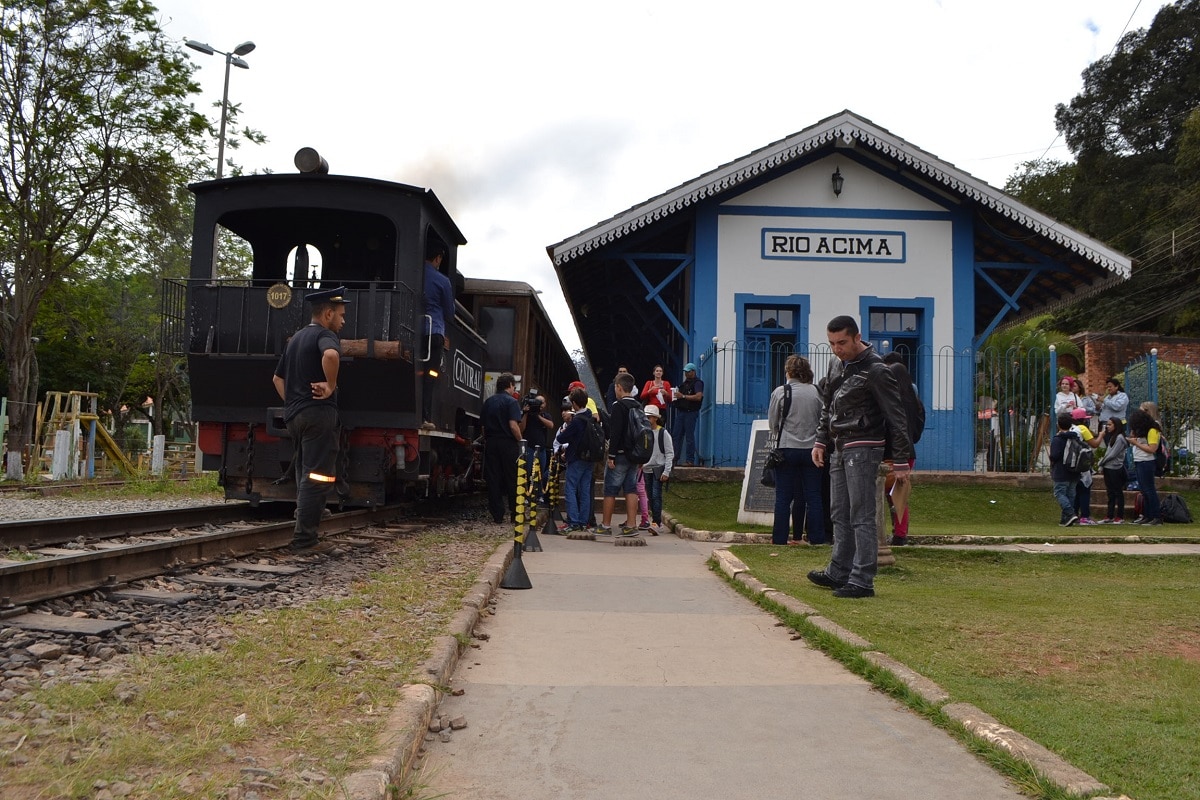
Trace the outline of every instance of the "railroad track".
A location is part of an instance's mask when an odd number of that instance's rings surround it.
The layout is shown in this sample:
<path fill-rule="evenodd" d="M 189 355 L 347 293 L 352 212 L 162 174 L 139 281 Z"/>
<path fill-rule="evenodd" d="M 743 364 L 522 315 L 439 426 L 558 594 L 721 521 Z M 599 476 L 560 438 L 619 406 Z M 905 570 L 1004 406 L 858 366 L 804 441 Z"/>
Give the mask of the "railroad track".
<path fill-rule="evenodd" d="M 0 615 L 11 617 L 22 612 L 28 604 L 102 588 L 114 590 L 131 581 L 165 573 L 180 574 L 202 566 L 285 546 L 292 540 L 294 521 L 268 522 L 252 519 L 253 513 L 248 506 L 238 509 L 208 506 L 206 519 L 203 508 L 169 512 L 41 520 L 5 526 L 7 535 L 36 542 L 38 536 L 47 536 L 63 542 L 76 542 L 82 534 L 84 541 L 69 549 L 50 546 L 30 547 L 19 561 L 11 557 L 0 559 Z M 344 536 L 354 531 L 394 520 L 410 506 L 392 506 L 375 509 L 344 512 L 321 521 L 321 536 Z M 233 510 L 235 519 L 222 522 L 217 530 L 179 531 L 180 520 L 187 519 L 194 524 L 215 527 L 214 518 L 228 517 Z M 109 531 L 106 537 L 78 533 L 88 527 Z M 65 538 L 50 532 L 59 528 L 71 534 Z M 106 522 L 106 516 L 124 518 Z M 24 533 L 18 532 L 22 525 L 30 529 Z"/>

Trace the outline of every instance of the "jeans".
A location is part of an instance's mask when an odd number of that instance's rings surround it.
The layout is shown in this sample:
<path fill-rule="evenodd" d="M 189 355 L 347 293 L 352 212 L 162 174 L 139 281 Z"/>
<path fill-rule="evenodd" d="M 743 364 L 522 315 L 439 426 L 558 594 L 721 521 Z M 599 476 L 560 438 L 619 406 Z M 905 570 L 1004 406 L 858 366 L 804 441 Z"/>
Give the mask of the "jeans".
<path fill-rule="evenodd" d="M 663 471 L 662 467 L 658 467 L 651 470 L 643 470 L 646 491 L 651 519 L 656 526 L 662 523 L 663 494 L 663 485 L 661 478 Z"/>
<path fill-rule="evenodd" d="M 565 489 L 568 525 L 588 525 L 594 523 L 592 489 L 593 463 L 581 460 L 577 460 L 566 464 Z"/>
<path fill-rule="evenodd" d="M 1155 464 L 1153 460 L 1140 461 L 1134 460 L 1134 466 L 1136 471 L 1138 486 L 1144 497 L 1143 517 L 1147 520 L 1153 520 L 1161 517 L 1161 507 L 1155 484 Z"/>
<path fill-rule="evenodd" d="M 699 415 L 699 410 L 691 411 L 675 408 L 673 427 L 671 432 L 673 440 L 678 448 L 676 452 L 676 463 L 683 462 L 697 464 L 699 460 L 696 439 L 696 431 Z"/>
<path fill-rule="evenodd" d="M 432 422 L 433 392 L 438 379 L 429 373 L 441 371 L 444 347 L 444 336 L 440 334 L 430 334 L 428 340 L 430 351 L 422 354 L 423 358 L 422 383 L 422 420 L 428 422 Z M 423 350 L 425 342 L 421 345 Z"/>
<path fill-rule="evenodd" d="M 810 544 L 822 544 L 826 541 L 824 511 L 821 495 L 821 472 L 812 461 L 812 449 L 784 448 L 779 451 L 784 457 L 784 463 L 777 467 L 772 543 L 778 545 L 788 544 L 789 522 L 792 527 L 792 539 L 799 540 L 807 522 L 807 529 Z"/>
<path fill-rule="evenodd" d="M 297 451 L 295 460 L 296 502 L 296 521 L 293 543 L 299 546 L 311 546 L 318 541 L 317 532 L 329 490 L 334 486 L 338 448 L 338 409 L 331 405 L 317 405 L 301 409 L 285 424 Z"/>
<path fill-rule="evenodd" d="M 830 468 L 833 539 L 832 557 L 826 572 L 831 579 L 864 588 L 872 588 L 877 569 L 879 540 L 876 520 L 877 506 L 877 480 L 883 453 L 883 447 L 851 447 L 843 450 L 831 448 L 825 452 Z"/>
<path fill-rule="evenodd" d="M 1076 493 L 1074 505 L 1076 514 L 1082 519 L 1086 518 L 1090 518 L 1091 494 L 1091 489 L 1090 485 L 1085 485 L 1081 478 L 1076 487 Z"/>
<path fill-rule="evenodd" d="M 1062 511 L 1060 523 L 1065 523 L 1075 516 L 1074 509 L 1077 483 L 1077 479 L 1068 481 L 1055 482 L 1053 485 L 1053 494 Z"/>

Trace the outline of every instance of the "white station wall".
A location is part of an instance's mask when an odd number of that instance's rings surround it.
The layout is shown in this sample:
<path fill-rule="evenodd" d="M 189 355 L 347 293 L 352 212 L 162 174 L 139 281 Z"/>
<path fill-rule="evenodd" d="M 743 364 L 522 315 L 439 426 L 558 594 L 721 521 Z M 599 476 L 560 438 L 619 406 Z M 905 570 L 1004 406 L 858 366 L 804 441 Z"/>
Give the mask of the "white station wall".
<path fill-rule="evenodd" d="M 737 329 L 735 293 L 767 296 L 806 295 L 809 299 L 809 327 L 806 338 L 810 344 L 825 342 L 825 324 L 840 313 L 859 317 L 861 296 L 895 299 L 932 298 L 934 311 L 931 327 L 933 341 L 927 342 L 936 354 L 943 347 L 953 347 L 953 249 L 951 220 L 888 218 L 891 211 L 946 214 L 946 209 L 857 163 L 833 155 L 723 203 L 722 208 L 733 206 L 763 211 L 759 214 L 720 214 L 718 224 L 716 332 L 721 341 L 741 340 L 744 332 Z M 764 258 L 763 229 L 844 232 L 888 232 L 893 243 L 903 240 L 903 261 L 847 261 L 809 253 L 804 260 Z M 840 198 L 833 194 L 830 177 L 836 166 L 846 181 Z M 802 216 L 785 213 L 786 209 L 813 209 Z M 871 216 L 853 216 L 854 209 L 870 210 Z M 821 214 L 822 209 L 836 210 L 836 216 Z M 720 402 L 735 402 L 733 397 L 716 399 Z M 868 321 L 858 320 L 865 333 Z"/>

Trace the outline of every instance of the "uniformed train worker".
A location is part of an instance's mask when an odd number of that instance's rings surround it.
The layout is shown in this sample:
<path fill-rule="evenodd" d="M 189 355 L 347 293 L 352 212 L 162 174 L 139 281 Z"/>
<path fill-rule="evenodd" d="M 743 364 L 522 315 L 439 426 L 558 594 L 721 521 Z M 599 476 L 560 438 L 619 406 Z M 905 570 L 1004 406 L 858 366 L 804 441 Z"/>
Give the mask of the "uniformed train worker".
<path fill-rule="evenodd" d="M 340 287 L 310 294 L 304 299 L 312 305 L 312 322 L 292 337 L 275 371 L 273 383 L 284 404 L 284 420 L 296 451 L 293 461 L 296 470 L 297 502 L 295 532 L 291 547 L 295 551 L 314 551 L 319 545 L 317 532 L 329 490 L 334 486 L 339 435 L 337 391 L 341 351 L 338 333 L 345 323 L 346 288 Z"/>

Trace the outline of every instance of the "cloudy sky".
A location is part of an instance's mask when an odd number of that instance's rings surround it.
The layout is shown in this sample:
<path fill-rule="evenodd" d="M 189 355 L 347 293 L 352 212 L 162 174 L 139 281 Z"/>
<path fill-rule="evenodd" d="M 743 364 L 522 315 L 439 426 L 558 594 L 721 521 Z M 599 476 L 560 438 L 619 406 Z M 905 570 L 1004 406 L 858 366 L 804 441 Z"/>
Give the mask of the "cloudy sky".
<path fill-rule="evenodd" d="M 1162 0 L 755 0 L 710 4 L 687 0 L 514 2 L 378 0 L 158 0 L 163 27 L 173 39 L 197 39 L 225 51 L 249 39 L 258 46 L 231 75 L 230 102 L 240 104 L 244 123 L 265 133 L 270 142 L 232 153 L 246 170 L 292 171 L 292 154 L 303 145 L 318 148 L 335 173 L 393 180 L 433 189 L 469 240 L 459 255 L 459 269 L 469 276 L 526 280 L 537 288 L 569 348 L 578 341 L 545 247 L 692 178 L 847 108 L 997 187 L 1027 159 L 1071 157 L 1054 129 L 1054 107 L 1079 93 L 1083 69 L 1110 51 L 1123 32 L 1149 26 Z M 199 67 L 200 109 L 220 102 L 225 59 L 189 51 Z"/>

